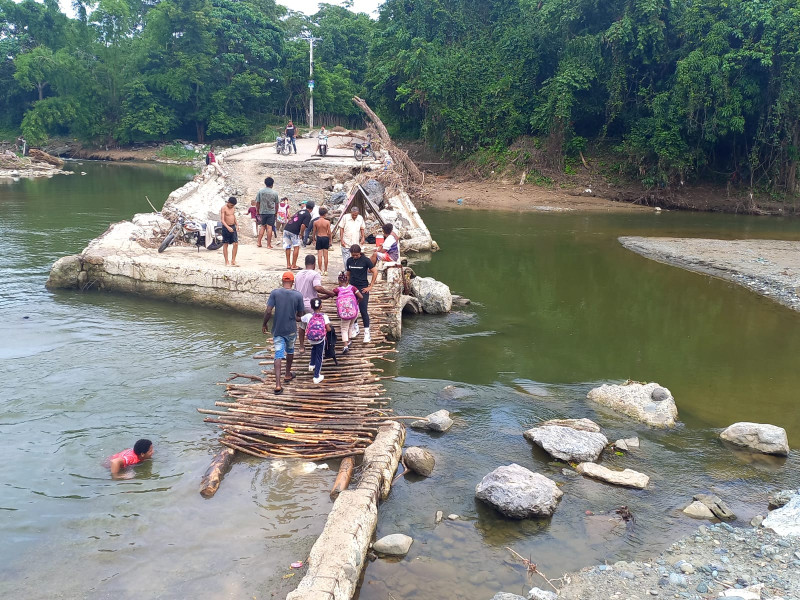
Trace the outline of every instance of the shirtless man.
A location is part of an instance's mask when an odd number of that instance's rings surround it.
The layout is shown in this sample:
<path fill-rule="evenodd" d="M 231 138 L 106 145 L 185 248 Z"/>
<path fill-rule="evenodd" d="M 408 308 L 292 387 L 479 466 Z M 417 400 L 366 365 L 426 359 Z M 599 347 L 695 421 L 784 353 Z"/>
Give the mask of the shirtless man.
<path fill-rule="evenodd" d="M 319 218 L 314 222 L 312 227 L 313 233 L 313 238 L 316 242 L 315 248 L 317 251 L 317 261 L 323 276 L 327 276 L 328 264 L 328 251 L 330 247 L 331 229 L 331 223 L 328 219 L 327 215 L 328 211 L 325 207 L 319 208 Z"/>
<path fill-rule="evenodd" d="M 237 223 L 235 211 L 235 206 L 238 200 L 234 197 L 230 197 L 221 210 L 221 219 L 223 226 L 222 234 L 223 242 L 223 253 L 226 267 L 229 265 L 228 256 L 228 245 L 232 243 L 232 254 L 230 266 L 236 267 L 240 266 L 236 263 L 236 259 L 238 248 L 238 240 Z"/>

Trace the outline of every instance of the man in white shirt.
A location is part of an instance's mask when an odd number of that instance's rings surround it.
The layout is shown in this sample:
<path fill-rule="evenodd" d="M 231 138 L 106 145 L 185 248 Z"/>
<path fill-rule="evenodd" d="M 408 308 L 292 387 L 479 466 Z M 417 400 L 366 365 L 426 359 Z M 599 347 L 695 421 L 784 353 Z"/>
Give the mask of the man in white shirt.
<path fill-rule="evenodd" d="M 311 221 L 308 227 L 306 228 L 303 239 L 303 246 L 308 245 L 314 222 L 319 218 L 319 214 L 320 206 L 315 203 L 311 212 Z"/>
<path fill-rule="evenodd" d="M 340 238 L 342 251 L 343 263 L 345 266 L 350 256 L 350 247 L 353 245 L 363 245 L 365 241 L 365 223 L 364 219 L 359 213 L 359 208 L 353 204 L 350 210 L 350 215 L 342 217 L 337 226 L 342 230 Z"/>

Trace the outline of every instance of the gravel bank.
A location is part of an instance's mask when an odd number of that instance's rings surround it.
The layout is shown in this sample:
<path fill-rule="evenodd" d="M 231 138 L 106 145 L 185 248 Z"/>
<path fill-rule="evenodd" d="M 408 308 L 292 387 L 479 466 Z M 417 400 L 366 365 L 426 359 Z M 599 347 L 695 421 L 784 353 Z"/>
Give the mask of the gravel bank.
<path fill-rule="evenodd" d="M 619 237 L 619 241 L 628 249 L 657 261 L 695 271 L 717 276 L 742 285 L 755 292 L 770 298 L 792 309 L 800 311 L 800 241 L 760 240 L 722 240 L 681 238 Z"/>
<path fill-rule="evenodd" d="M 648 562 L 622 562 L 591 567 L 570 575 L 570 583 L 560 591 L 559 600 L 591 600 L 664 598 L 709 599 L 719 597 L 722 592 L 728 597 L 772 599 L 800 599 L 800 537 L 781 537 L 770 530 L 761 528 L 735 528 L 725 523 L 699 527 L 695 534 L 676 542 L 656 559 Z"/>

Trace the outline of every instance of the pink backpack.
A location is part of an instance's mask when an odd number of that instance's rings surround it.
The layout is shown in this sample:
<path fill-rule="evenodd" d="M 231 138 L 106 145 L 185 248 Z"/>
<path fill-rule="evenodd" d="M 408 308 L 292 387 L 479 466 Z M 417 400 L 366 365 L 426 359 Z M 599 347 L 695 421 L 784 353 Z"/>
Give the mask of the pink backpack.
<path fill-rule="evenodd" d="M 355 319 L 358 315 L 358 302 L 354 293 L 355 289 L 351 284 L 346 287 L 338 287 L 339 291 L 336 300 L 337 313 L 339 317 L 344 320 L 348 320 Z"/>
<path fill-rule="evenodd" d="M 321 313 L 313 313 L 306 327 L 306 338 L 313 344 L 319 343 L 325 339 L 326 333 L 325 316 Z"/>

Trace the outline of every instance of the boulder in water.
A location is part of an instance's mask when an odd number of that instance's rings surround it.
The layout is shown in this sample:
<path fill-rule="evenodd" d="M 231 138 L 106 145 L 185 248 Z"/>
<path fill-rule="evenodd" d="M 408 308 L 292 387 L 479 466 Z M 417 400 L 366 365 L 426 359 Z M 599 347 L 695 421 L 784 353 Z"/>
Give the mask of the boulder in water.
<path fill-rule="evenodd" d="M 714 516 L 722 520 L 733 520 L 737 517 L 724 501 L 716 495 L 708 494 L 695 494 L 693 500 L 701 502 L 710 509 Z"/>
<path fill-rule="evenodd" d="M 583 462 L 578 465 L 577 470 L 580 474 L 609 483 L 620 486 L 641 489 L 646 488 L 649 482 L 649 476 L 630 469 L 625 469 L 622 471 L 617 471 L 609 469 L 607 467 L 590 462 Z"/>
<path fill-rule="evenodd" d="M 634 382 L 621 385 L 611 385 L 605 384 L 591 390 L 587 395 L 588 399 L 643 422 L 654 427 L 665 428 L 674 427 L 678 413 L 672 394 L 665 388 L 656 383 L 643 384 Z"/>
<path fill-rule="evenodd" d="M 432 278 L 424 277 L 415 277 L 411 282 L 411 288 L 413 295 L 419 299 L 425 312 L 429 314 L 437 314 L 448 313 L 452 307 L 452 296 L 448 286 Z"/>
<path fill-rule="evenodd" d="M 555 458 L 569 462 L 591 462 L 596 461 L 608 443 L 608 439 L 601 433 L 578 430 L 557 425 L 547 425 L 533 428 L 523 433 L 525 438 L 541 447 L 549 454 Z"/>
<path fill-rule="evenodd" d="M 548 517 L 553 514 L 563 493 L 552 480 L 538 473 L 533 472 L 517 464 L 499 467 L 485 476 L 476 487 L 476 497 L 491 505 L 504 515 L 518 519 L 532 517 Z"/>
<path fill-rule="evenodd" d="M 599 425 L 593 421 L 587 418 L 582 418 L 578 419 L 553 419 L 539 423 L 540 427 L 555 425 L 572 428 L 576 430 L 599 433 L 601 429 Z"/>
<path fill-rule="evenodd" d="M 785 429 L 774 425 L 745 422 L 738 422 L 725 429 L 720 435 L 722 439 L 735 445 L 749 448 L 765 454 L 772 454 L 784 456 L 788 455 L 789 451 L 788 439 Z"/>
<path fill-rule="evenodd" d="M 404 456 L 404 464 L 412 471 L 426 477 L 430 476 L 434 469 L 435 463 L 435 459 L 432 453 L 425 449 L 418 447 L 410 447 L 406 449 Z"/>
<path fill-rule="evenodd" d="M 413 542 L 413 538 L 403 534 L 398 533 L 385 536 L 373 544 L 373 549 L 376 553 L 393 556 L 404 556 L 408 551 Z"/>
<path fill-rule="evenodd" d="M 714 519 L 714 513 L 702 502 L 695 500 L 686 507 L 683 511 L 685 514 L 693 518 L 700 519 Z"/>
<path fill-rule="evenodd" d="M 422 429 L 439 432 L 445 432 L 452 426 L 453 422 L 449 415 L 449 411 L 442 409 L 426 416 L 424 420 L 413 421 L 410 427 L 417 429 Z"/>

